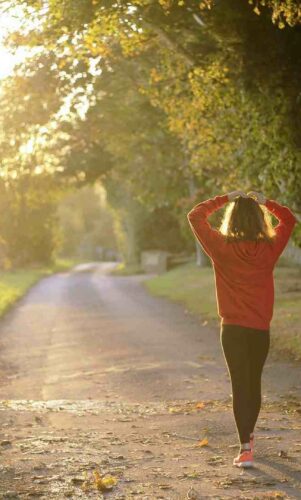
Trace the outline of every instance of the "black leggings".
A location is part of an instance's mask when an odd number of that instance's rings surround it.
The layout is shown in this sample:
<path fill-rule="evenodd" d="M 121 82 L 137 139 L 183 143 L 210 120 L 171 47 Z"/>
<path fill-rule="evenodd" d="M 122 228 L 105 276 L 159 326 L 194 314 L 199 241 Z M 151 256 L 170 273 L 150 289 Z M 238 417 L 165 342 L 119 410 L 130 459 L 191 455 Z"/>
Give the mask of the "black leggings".
<path fill-rule="evenodd" d="M 269 350 L 270 342 L 270 330 L 262 330 L 236 325 L 228 325 L 221 325 L 220 338 L 232 385 L 232 395 L 233 411 L 239 437 L 241 443 L 245 443 L 249 442 L 250 434 L 254 429 L 261 407 L 261 377 L 264 364 Z"/>

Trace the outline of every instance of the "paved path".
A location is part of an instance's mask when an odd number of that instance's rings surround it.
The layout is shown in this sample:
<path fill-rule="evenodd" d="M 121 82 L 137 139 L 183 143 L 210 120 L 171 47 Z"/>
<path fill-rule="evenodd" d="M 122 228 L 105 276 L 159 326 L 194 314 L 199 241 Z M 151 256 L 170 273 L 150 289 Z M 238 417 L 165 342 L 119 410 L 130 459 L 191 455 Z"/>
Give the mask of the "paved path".
<path fill-rule="evenodd" d="M 301 498 L 301 389 L 300 364 L 277 362 L 270 351 L 263 374 L 263 407 L 256 428 L 256 468 L 250 471 L 241 471 L 231 465 L 238 450 L 238 439 L 232 414 L 230 381 L 221 349 L 218 331 L 210 329 L 199 319 L 186 312 L 182 306 L 149 295 L 142 283 L 149 275 L 119 277 L 108 274 L 112 264 L 82 266 L 69 273 L 63 273 L 44 279 L 34 287 L 3 320 L 0 329 L 0 411 L 1 431 L 0 454 L 0 498 L 103 498 L 95 471 L 102 477 L 111 474 L 119 481 L 103 496 L 110 499 L 213 499 Z M 208 446 L 198 446 L 202 438 L 208 438 Z"/>

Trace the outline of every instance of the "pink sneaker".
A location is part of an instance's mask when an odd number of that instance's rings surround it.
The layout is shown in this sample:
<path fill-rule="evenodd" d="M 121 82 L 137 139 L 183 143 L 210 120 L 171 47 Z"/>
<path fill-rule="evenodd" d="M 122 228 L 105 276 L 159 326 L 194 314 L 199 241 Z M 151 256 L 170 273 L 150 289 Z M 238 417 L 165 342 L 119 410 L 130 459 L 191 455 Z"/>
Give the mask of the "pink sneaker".
<path fill-rule="evenodd" d="M 251 450 L 245 450 L 240 453 L 239 453 L 237 457 L 235 457 L 232 464 L 238 467 L 253 467 L 254 464 L 253 459 L 253 451 Z"/>

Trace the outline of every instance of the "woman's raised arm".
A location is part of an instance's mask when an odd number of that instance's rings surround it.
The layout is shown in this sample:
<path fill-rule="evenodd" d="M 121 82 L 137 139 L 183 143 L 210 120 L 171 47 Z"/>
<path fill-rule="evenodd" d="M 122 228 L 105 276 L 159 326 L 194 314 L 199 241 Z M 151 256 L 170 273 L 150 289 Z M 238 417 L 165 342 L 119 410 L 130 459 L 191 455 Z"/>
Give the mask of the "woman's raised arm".
<path fill-rule="evenodd" d="M 230 201 L 228 194 L 215 197 L 201 202 L 192 208 L 187 215 L 188 220 L 191 228 L 198 241 L 200 242 L 204 250 L 210 258 L 213 255 L 215 250 L 220 243 L 221 235 L 217 230 L 213 229 L 207 219 L 211 214 Z"/>

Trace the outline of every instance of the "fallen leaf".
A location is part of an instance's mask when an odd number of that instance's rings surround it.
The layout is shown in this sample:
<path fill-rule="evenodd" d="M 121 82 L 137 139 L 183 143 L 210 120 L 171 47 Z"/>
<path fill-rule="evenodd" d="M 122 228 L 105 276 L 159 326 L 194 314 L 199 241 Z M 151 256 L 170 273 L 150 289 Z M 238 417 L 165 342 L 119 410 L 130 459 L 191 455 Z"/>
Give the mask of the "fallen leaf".
<path fill-rule="evenodd" d="M 169 485 L 167 484 L 159 484 L 158 486 L 159 488 L 165 490 L 173 488 Z"/>
<path fill-rule="evenodd" d="M 0 443 L 1 446 L 11 446 L 12 444 L 10 440 L 2 440 Z"/>
<path fill-rule="evenodd" d="M 223 462 L 223 457 L 218 455 L 210 457 L 207 461 L 208 464 L 213 465 Z"/>
<path fill-rule="evenodd" d="M 178 413 L 182 411 L 182 409 L 180 408 L 174 407 L 170 407 L 169 410 L 170 413 Z"/>
<path fill-rule="evenodd" d="M 196 500 L 200 497 L 199 496 L 196 490 L 192 487 L 190 487 L 189 491 L 187 493 L 186 498 L 189 500 Z"/>
<path fill-rule="evenodd" d="M 197 445 L 198 446 L 202 447 L 203 446 L 207 446 L 208 444 L 208 439 L 206 438 L 204 438 L 198 442 Z"/>
<path fill-rule="evenodd" d="M 80 484 L 84 483 L 85 479 L 86 478 L 80 477 L 73 477 L 71 480 L 72 483 L 77 485 Z"/>
<path fill-rule="evenodd" d="M 114 476 L 108 475 L 102 478 L 101 477 L 98 471 L 93 471 L 94 478 L 94 482 L 97 489 L 101 491 L 106 491 L 112 489 L 114 485 L 115 486 L 118 481 Z"/>
<path fill-rule="evenodd" d="M 281 457 L 288 457 L 288 455 L 286 451 L 282 450 L 281 449 L 278 453 L 278 456 Z"/>

